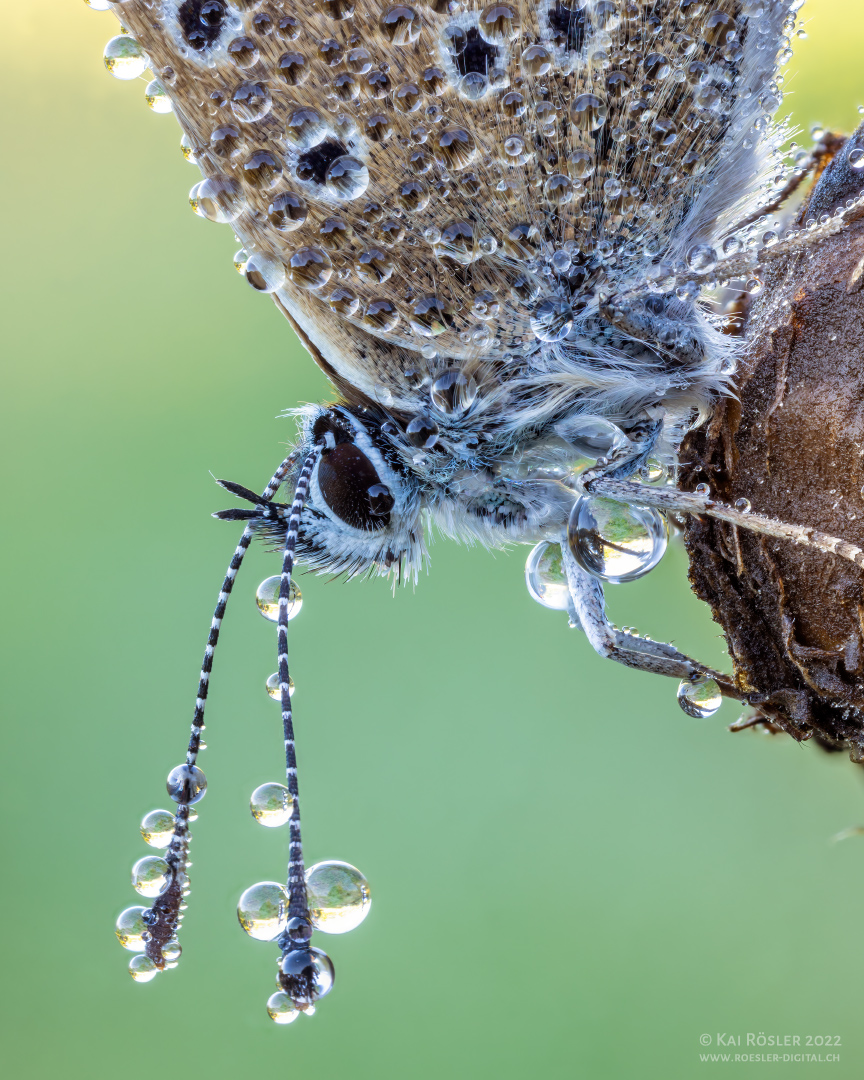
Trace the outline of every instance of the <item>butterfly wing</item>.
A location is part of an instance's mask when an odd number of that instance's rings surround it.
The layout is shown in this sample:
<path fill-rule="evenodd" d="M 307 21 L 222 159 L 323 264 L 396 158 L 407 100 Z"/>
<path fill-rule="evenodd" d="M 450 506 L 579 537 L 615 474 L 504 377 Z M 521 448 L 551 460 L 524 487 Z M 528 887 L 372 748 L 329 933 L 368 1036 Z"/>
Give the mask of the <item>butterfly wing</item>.
<path fill-rule="evenodd" d="M 579 338 L 587 363 L 577 364 L 555 345 L 574 336 L 606 292 L 663 290 L 680 270 L 709 271 L 723 237 L 760 200 L 782 132 L 770 120 L 781 96 L 775 80 L 801 0 L 675 0 L 671 2 L 500 2 L 464 11 L 454 2 L 354 7 L 353 0 L 318 0 L 299 9 L 276 0 L 128 0 L 116 9 L 149 56 L 183 129 L 187 153 L 205 175 L 189 198 L 201 216 L 230 223 L 245 247 L 239 262 L 251 287 L 272 294 L 336 382 L 393 409 L 410 411 L 440 359 L 484 366 L 498 384 L 531 378 L 558 400 L 584 392 L 609 393 L 632 373 Z"/>

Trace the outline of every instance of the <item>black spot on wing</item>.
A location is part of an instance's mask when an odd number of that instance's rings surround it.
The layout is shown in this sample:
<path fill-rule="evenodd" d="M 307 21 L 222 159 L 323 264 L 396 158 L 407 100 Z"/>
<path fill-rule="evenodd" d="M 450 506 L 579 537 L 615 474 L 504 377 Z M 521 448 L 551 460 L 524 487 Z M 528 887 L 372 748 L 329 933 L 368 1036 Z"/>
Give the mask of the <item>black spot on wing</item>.
<path fill-rule="evenodd" d="M 461 76 L 470 73 L 478 73 L 486 75 L 493 66 L 499 55 L 498 49 L 481 38 L 476 27 L 472 27 L 466 31 L 467 45 L 463 52 L 454 58 L 455 65 Z"/>
<path fill-rule="evenodd" d="M 577 8 L 572 10 L 559 1 L 548 10 L 548 21 L 555 43 L 569 51 L 581 52 L 584 43 L 586 31 L 586 13 L 584 8 Z"/>
<path fill-rule="evenodd" d="M 297 176 L 300 180 L 313 182 L 320 185 L 324 185 L 327 170 L 334 160 L 347 153 L 346 147 L 341 143 L 334 140 L 326 140 L 313 148 L 303 153 L 299 158 L 297 166 Z"/>
<path fill-rule="evenodd" d="M 189 45 L 198 52 L 210 46 L 217 40 L 221 32 L 225 14 L 224 5 L 202 0 L 184 0 L 177 12 L 178 21 L 184 38 Z M 202 20 L 202 7 L 207 3 L 207 12 Z"/>

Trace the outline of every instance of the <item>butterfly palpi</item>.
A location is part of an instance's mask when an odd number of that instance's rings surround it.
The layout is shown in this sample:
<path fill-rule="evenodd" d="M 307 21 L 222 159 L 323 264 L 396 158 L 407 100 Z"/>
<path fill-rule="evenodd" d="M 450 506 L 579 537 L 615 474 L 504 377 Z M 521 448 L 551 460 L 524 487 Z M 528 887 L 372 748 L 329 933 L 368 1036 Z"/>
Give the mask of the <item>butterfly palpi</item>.
<path fill-rule="evenodd" d="M 755 268 L 837 232 L 859 209 L 859 193 L 780 235 L 765 221 L 816 160 L 804 151 L 784 166 L 788 129 L 773 119 L 783 99 L 777 72 L 787 60 L 800 0 L 508 0 L 490 3 L 275 0 L 90 0 L 118 15 L 124 31 L 105 47 L 105 66 L 120 78 L 139 78 L 149 66 L 148 102 L 178 117 L 184 154 L 203 174 L 189 195 L 196 214 L 231 226 L 243 245 L 234 262 L 253 289 L 270 295 L 336 390 L 334 403 L 300 409 L 298 442 L 261 492 L 224 480 L 221 485 L 247 504 L 215 515 L 245 525 L 219 596 L 203 664 L 186 760 L 167 779 L 176 811 L 153 811 L 142 823 L 145 839 L 166 852 L 136 862 L 132 883 L 153 905 L 125 910 L 117 928 L 140 982 L 175 964 L 187 879 L 189 824 L 207 783 L 197 763 L 214 648 L 236 573 L 255 535 L 279 544 L 283 568 L 258 589 L 259 607 L 277 624 L 278 669 L 269 686 L 282 708 L 288 781 L 257 789 L 251 810 L 264 825 L 288 825 L 290 851 L 287 885 L 263 883 L 244 892 L 237 912 L 244 930 L 281 948 L 279 989 L 267 1003 L 273 1020 L 286 1024 L 330 991 L 335 976 L 329 956 L 309 943 L 314 929 L 340 932 L 360 923 L 369 905 L 365 878 L 345 862 L 303 866 L 286 626 L 300 605 L 292 574 L 296 561 L 329 574 L 377 573 L 412 582 L 425 561 L 424 529 L 493 547 L 530 543 L 526 581 L 536 600 L 567 612 L 595 650 L 620 664 L 679 679 L 679 703 L 693 715 L 710 715 L 737 683 L 671 647 L 612 626 L 604 613 L 604 583 L 633 580 L 654 568 L 667 546 L 667 513 L 699 515 L 864 565 L 864 551 L 840 539 L 716 500 L 706 483 L 686 493 L 676 486 L 681 439 L 731 393 L 740 347 L 716 301 L 718 284 L 751 279 Z"/>

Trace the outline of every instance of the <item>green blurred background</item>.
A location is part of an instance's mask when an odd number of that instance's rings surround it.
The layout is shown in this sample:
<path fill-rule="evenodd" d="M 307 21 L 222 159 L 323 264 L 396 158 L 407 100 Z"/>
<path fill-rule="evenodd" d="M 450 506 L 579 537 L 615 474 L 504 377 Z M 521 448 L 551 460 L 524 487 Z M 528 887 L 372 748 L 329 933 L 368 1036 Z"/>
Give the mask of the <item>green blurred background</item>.
<path fill-rule="evenodd" d="M 101 49 L 117 23 L 75 1 L 5 7 L 1 78 L 3 82 L 4 334 L 3 453 L 6 551 L 4 566 L 4 840 L 3 1057 L 8 1076 L 150 1079 L 164 1070 L 213 1077 L 297 1075 L 382 1080 L 435 1077 L 692 1077 L 723 1068 L 760 1076 L 766 1065 L 700 1065 L 700 1034 L 840 1035 L 842 1061 L 821 1067 L 837 1078 L 862 1074 L 864 838 L 831 845 L 832 834 L 864 820 L 864 783 L 849 761 L 785 739 L 727 733 L 732 705 L 707 722 L 687 718 L 674 704 L 675 685 L 598 660 L 562 615 L 535 606 L 522 585 L 523 549 L 497 556 L 436 542 L 429 577 L 392 597 L 385 581 L 340 583 L 304 578 L 305 607 L 291 632 L 307 857 L 348 859 L 369 877 L 375 902 L 366 924 L 352 935 L 324 940 L 337 966 L 338 986 L 312 1019 L 281 1030 L 263 1012 L 273 981 L 275 948 L 245 938 L 233 910 L 244 886 L 283 874 L 285 836 L 256 826 L 246 808 L 252 787 L 281 775 L 278 709 L 262 691 L 274 663 L 274 634 L 251 602 L 256 582 L 276 570 L 275 558 L 255 549 L 241 577 L 214 677 L 204 764 L 211 786 L 195 831 L 193 889 L 179 970 L 134 986 L 112 931 L 117 912 L 138 899 L 127 884 L 130 864 L 147 851 L 136 831 L 141 814 L 165 803 L 164 774 L 182 758 L 203 642 L 216 592 L 237 531 L 208 517 L 226 503 L 208 472 L 260 488 L 293 432 L 280 410 L 327 396 L 327 386 L 272 305 L 248 289 L 231 268 L 232 234 L 191 214 L 185 195 L 198 174 L 181 159 L 176 122 L 146 109 L 142 82 L 118 83 L 102 70 Z M 811 0 L 789 87 L 797 121 L 849 128 L 857 119 L 864 22 L 857 0 Z M 610 590 L 613 618 L 723 664 L 716 626 L 687 589 L 685 556 L 678 545 L 646 581 Z M 820 1065 L 779 1065 L 783 1076 L 805 1075 Z"/>

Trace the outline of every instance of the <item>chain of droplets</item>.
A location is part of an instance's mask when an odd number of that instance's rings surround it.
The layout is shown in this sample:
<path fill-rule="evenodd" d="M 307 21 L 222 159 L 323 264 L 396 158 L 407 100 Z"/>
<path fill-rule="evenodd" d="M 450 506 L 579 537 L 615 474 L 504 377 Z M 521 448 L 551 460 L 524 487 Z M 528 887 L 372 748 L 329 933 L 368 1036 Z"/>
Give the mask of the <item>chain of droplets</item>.
<path fill-rule="evenodd" d="M 251 525 L 245 528 L 234 552 L 221 587 L 213 617 L 201 668 L 189 743 L 185 763 L 172 770 L 167 781 L 168 794 L 178 803 L 172 836 L 165 855 L 167 885 L 142 918 L 147 928 L 143 935 L 146 956 L 159 971 L 165 967 L 164 947 L 175 938 L 182 916 L 182 906 L 188 890 L 188 860 L 190 836 L 189 827 L 191 805 L 203 798 L 207 785 L 206 777 L 196 764 L 204 728 L 204 715 L 214 654 L 227 604 L 237 574 L 255 532 Z M 270 502 L 296 459 L 292 453 L 280 464 L 261 496 L 261 502 Z"/>

